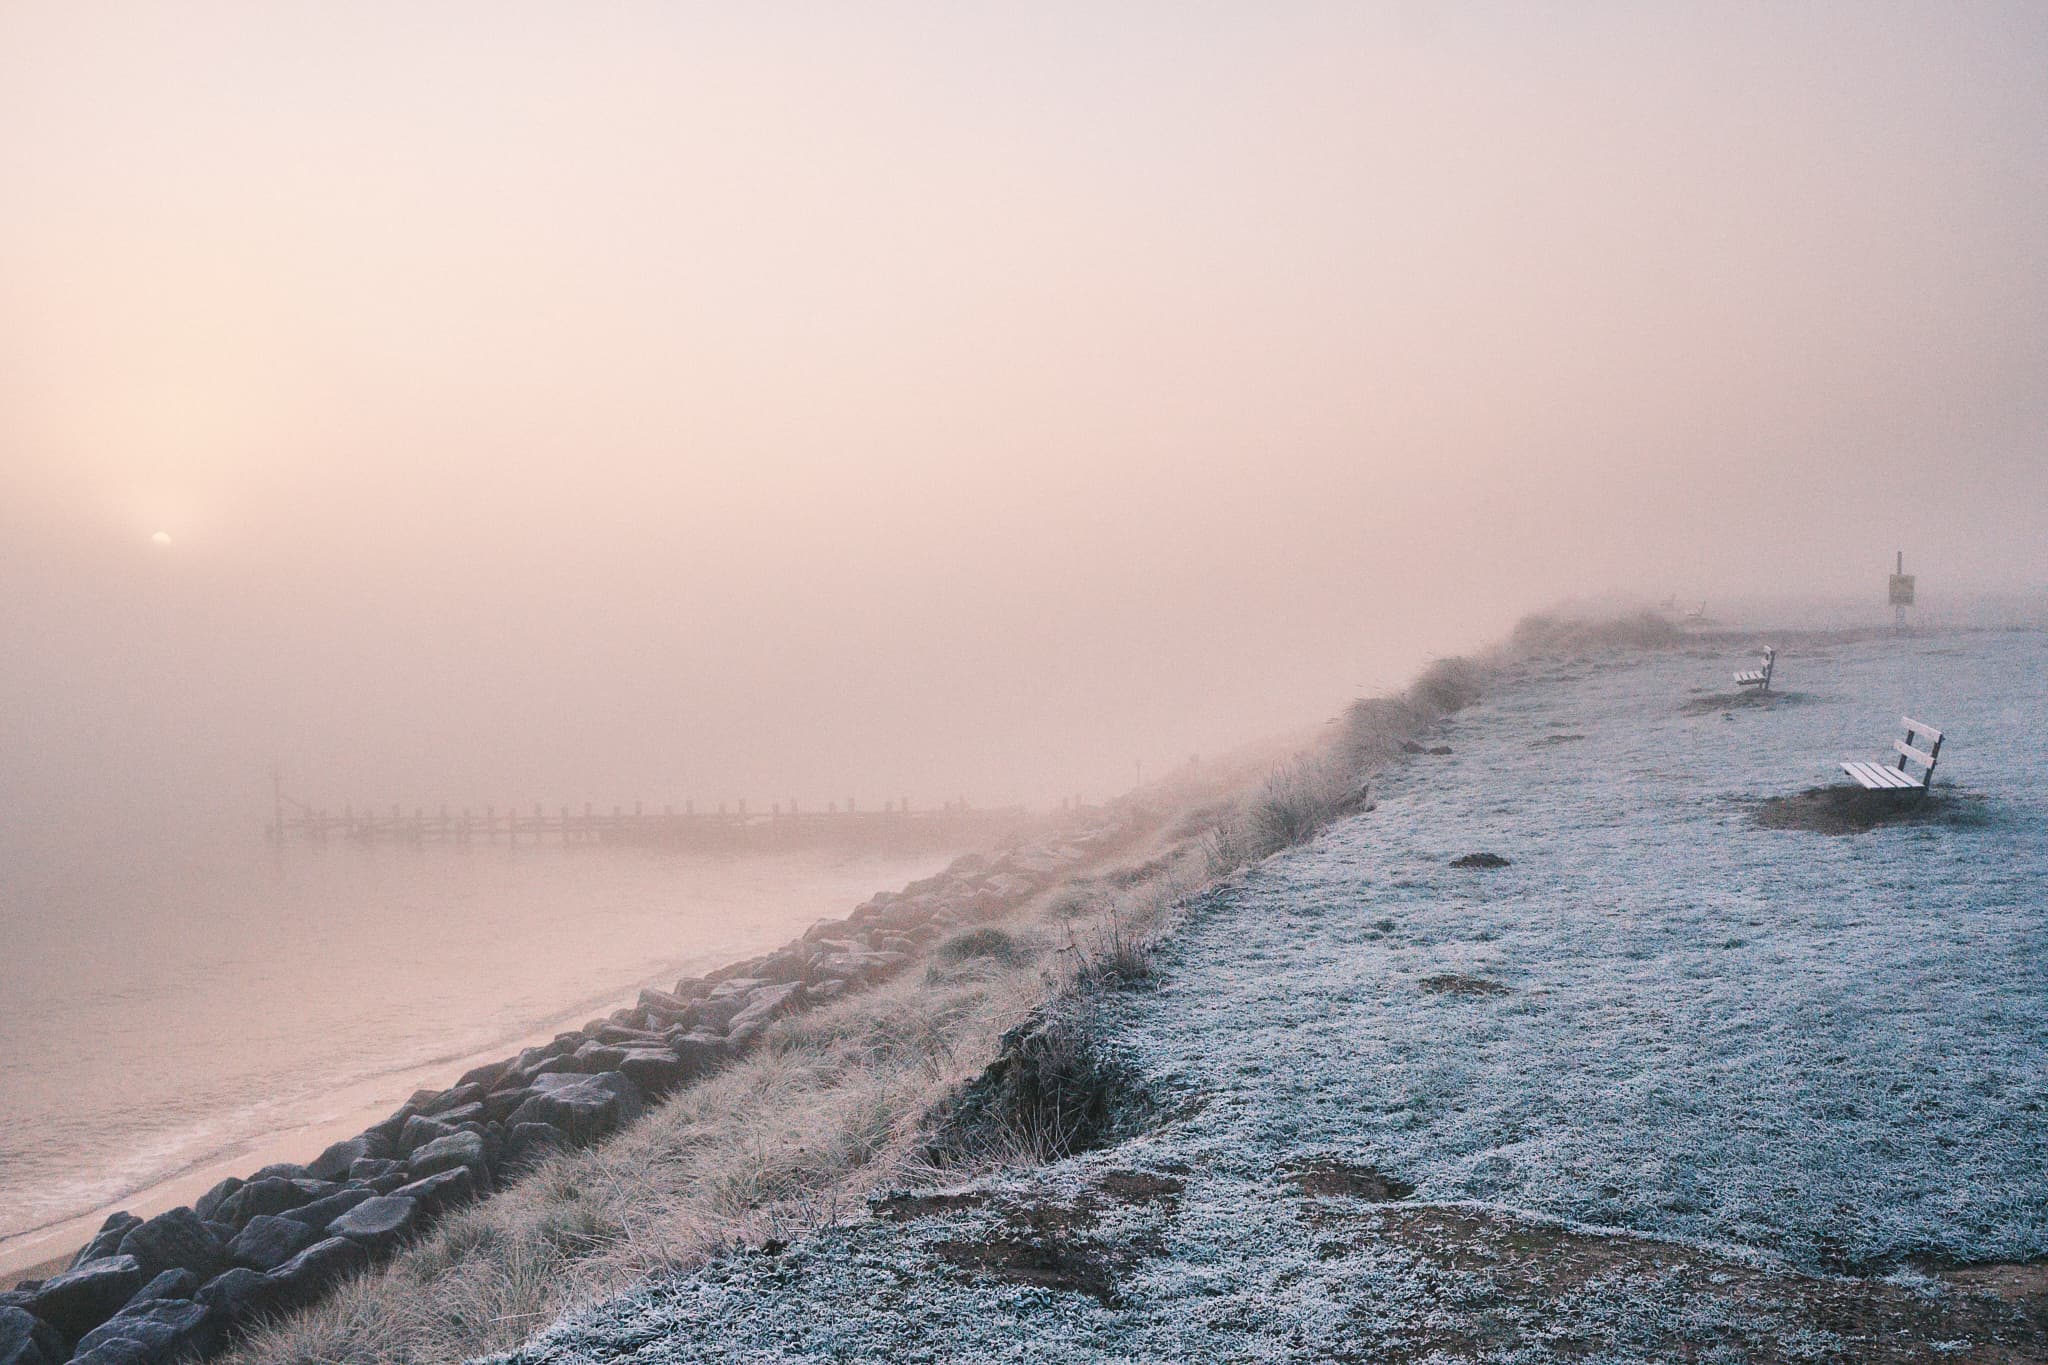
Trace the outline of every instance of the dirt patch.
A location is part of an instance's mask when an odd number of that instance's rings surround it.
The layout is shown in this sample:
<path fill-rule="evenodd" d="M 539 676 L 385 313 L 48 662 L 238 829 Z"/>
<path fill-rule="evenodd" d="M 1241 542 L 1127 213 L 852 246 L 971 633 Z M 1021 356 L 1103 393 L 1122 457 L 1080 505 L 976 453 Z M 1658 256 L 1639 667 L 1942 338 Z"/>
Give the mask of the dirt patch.
<path fill-rule="evenodd" d="M 1352 1164 L 1333 1158 L 1317 1157 L 1290 1161 L 1281 1167 L 1284 1177 L 1298 1188 L 1302 1194 L 1312 1198 L 1353 1198 L 1376 1202 L 1383 1202 L 1406 1199 L 1413 1195 L 1415 1186 L 1369 1166 Z"/>
<path fill-rule="evenodd" d="M 1528 743 L 1530 748 L 1546 748 L 1585 740 L 1585 735 L 1578 733 L 1559 733 L 1543 736 Z"/>
<path fill-rule="evenodd" d="M 1763 828 L 1841 835 L 1865 832 L 1886 824 L 1939 822 L 1955 813 L 1952 797 L 1907 789 L 1873 790 L 1847 784 L 1812 788 L 1789 796 L 1764 798 L 1756 803 L 1755 822 Z"/>
<path fill-rule="evenodd" d="M 1088 1238 L 1030 1238 L 1005 1232 L 988 1238 L 941 1241 L 933 1246 L 934 1254 L 957 1269 L 982 1274 L 1007 1283 L 1086 1294 L 1109 1307 L 1118 1302 L 1116 1283 L 1119 1272 L 1128 1269 L 1104 1247 Z"/>
<path fill-rule="evenodd" d="M 1139 1205 L 1176 1202 L 1185 1189 L 1185 1183 L 1177 1178 L 1152 1172 L 1125 1169 L 1105 1172 L 1095 1181 L 1095 1188 L 1117 1203 Z"/>
<path fill-rule="evenodd" d="M 1461 974 L 1447 973 L 1430 976 L 1422 980 L 1419 987 L 1427 993 L 1463 996 L 1495 996 L 1509 993 L 1510 988 L 1502 983 Z"/>
<path fill-rule="evenodd" d="M 929 1193 L 901 1192 L 887 1195 L 870 1202 L 870 1214 L 877 1219 L 899 1223 L 940 1216 L 963 1209 L 975 1209 L 987 1206 L 989 1195 L 979 1192 Z"/>
<path fill-rule="evenodd" d="M 1450 864 L 1453 868 L 1475 868 L 1488 869 L 1510 866 L 1510 860 L 1503 856 L 1489 852 L 1476 852 L 1453 859 Z"/>
<path fill-rule="evenodd" d="M 2048 1259 L 2021 1263 L 1988 1263 L 1945 1268 L 1935 1273 L 1958 1289 L 1968 1293 L 1993 1296 L 2025 1312 L 2048 1333 Z"/>
<path fill-rule="evenodd" d="M 1164 1243 L 1155 1231 L 1111 1244 L 1093 1235 L 1103 1208 L 1098 1195 L 1122 1205 L 1162 1205 L 1170 1214 L 1184 1189 L 1183 1181 L 1151 1172 L 1125 1169 L 1106 1172 L 1075 1200 L 1005 1197 L 994 1202 L 1002 1217 L 1001 1225 L 981 1235 L 948 1239 L 932 1245 L 933 1254 L 956 1269 L 988 1276 L 1003 1282 L 1085 1294 L 1110 1307 L 1118 1304 L 1117 1281 L 1146 1257 L 1164 1254 Z"/>
<path fill-rule="evenodd" d="M 1489 1315 L 1496 1334 L 1480 1342 L 1467 1319 L 1422 1320 L 1386 1361 L 1505 1356 L 1524 1346 L 1566 1360 L 1596 1356 L 1609 1347 L 1550 1333 L 1557 1314 L 1581 1294 L 1634 1293 L 1644 1301 L 1686 1306 L 1687 1317 L 1723 1323 L 1711 1338 L 1677 1348 L 1657 1359 L 1735 1361 L 1774 1365 L 1819 1359 L 1873 1365 L 1942 1362 L 1993 1365 L 2048 1359 L 2048 1312 L 2043 1312 L 2040 1266 L 1971 1267 L 1945 1273 L 1951 1292 L 1933 1294 L 1913 1285 L 1874 1279 L 1826 1279 L 1764 1268 L 1685 1245 L 1637 1237 L 1576 1232 L 1491 1211 L 1405 1206 L 1327 1214 L 1324 1225 L 1342 1224 L 1345 1237 L 1328 1243 L 1333 1259 L 1370 1240 L 1387 1239 L 1430 1261 L 1479 1278 L 1486 1299 L 1512 1311 Z M 1813 1347 L 1820 1333 L 1840 1343 L 1818 1356 Z"/>

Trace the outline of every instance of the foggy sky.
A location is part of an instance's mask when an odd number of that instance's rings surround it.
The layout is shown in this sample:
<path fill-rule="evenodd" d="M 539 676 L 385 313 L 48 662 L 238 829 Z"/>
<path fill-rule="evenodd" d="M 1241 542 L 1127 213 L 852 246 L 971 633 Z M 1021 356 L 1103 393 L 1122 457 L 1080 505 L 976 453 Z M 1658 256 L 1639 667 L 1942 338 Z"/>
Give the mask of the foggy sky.
<path fill-rule="evenodd" d="M 1121 790 L 1135 772 L 1327 715 L 1344 699 L 1570 595 L 1869 594 L 1903 545 L 1928 590 L 2048 583 L 2048 9 L 2037 4 L 1329 5 L 61 4 L 0 8 L 0 808 L 108 798 L 262 813 L 270 759 L 318 801 L 1031 799 Z"/>

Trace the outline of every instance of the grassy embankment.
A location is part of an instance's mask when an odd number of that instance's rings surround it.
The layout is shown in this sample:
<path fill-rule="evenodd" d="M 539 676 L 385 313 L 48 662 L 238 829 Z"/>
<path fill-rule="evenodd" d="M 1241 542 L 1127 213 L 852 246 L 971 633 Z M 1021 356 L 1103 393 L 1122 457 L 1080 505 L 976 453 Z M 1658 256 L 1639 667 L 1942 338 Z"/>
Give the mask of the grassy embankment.
<path fill-rule="evenodd" d="M 1362 700 L 1291 757 L 1235 762 L 1126 798 L 1144 835 L 993 925 L 964 930 L 934 946 L 923 965 L 878 988 L 775 1023 L 761 1050 L 675 1096 L 607 1143 L 553 1159 L 510 1189 L 455 1214 L 384 1266 L 346 1283 L 319 1305 L 255 1332 L 228 1357 L 236 1365 L 295 1365 L 347 1361 L 448 1362 L 511 1349 L 564 1312 L 661 1273 L 686 1270 L 723 1251 L 865 1213 L 865 1196 L 880 1188 L 957 1180 L 981 1171 L 1057 1158 L 1101 1135 L 1114 1084 L 1081 1024 L 1090 994 L 1142 980 L 1154 945 L 1189 895 L 1365 806 L 1365 780 L 1416 734 L 1475 699 L 1491 674 L 1523 657 L 1605 644 L 1660 644 L 1673 634 L 1667 623 L 1651 618 L 1599 627 L 1533 619 L 1508 644 L 1477 659 L 1439 660 L 1400 696 Z M 1031 1085 L 976 1083 L 998 1056 L 1029 1035 Z"/>

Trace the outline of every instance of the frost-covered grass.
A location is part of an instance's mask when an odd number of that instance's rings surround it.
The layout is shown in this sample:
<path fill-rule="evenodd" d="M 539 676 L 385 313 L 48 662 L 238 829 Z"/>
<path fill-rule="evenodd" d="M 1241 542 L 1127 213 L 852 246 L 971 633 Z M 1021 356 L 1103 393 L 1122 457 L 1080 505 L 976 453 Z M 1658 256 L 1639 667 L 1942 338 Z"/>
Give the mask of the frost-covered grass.
<path fill-rule="evenodd" d="M 1380 783 L 1378 808 L 1212 897 L 1169 954 L 1164 990 L 1129 1007 L 1124 1031 L 1146 1067 L 1212 1099 L 1186 1140 L 1200 1163 L 1225 1170 L 1291 1147 L 1337 1151 L 1409 1179 L 1425 1200 L 1479 1199 L 1590 1223 L 1765 1248 L 1809 1269 L 1894 1262 L 1903 1258 L 2008 1259 L 2048 1252 L 2048 917 L 2046 636 L 2013 634 L 1844 646 L 1782 661 L 1812 703 L 1686 715 L 1690 687 L 1724 688 L 1724 653 L 1682 653 L 1599 670 L 1571 665 L 1461 716 L 1451 757 L 1413 762 Z M 1837 777 L 1836 760 L 1881 752 L 1905 710 L 1949 731 L 1940 775 L 1970 819 L 1885 828 L 1844 839 L 1755 828 L 1746 801 Z M 1429 992 L 1422 982 L 1449 973 L 1500 983 L 1502 994 Z M 1451 858 L 1482 849 L 1511 859 L 1502 870 L 1452 869 Z"/>
<path fill-rule="evenodd" d="M 1781 647 L 1779 681 L 1801 698 L 1719 710 L 1687 705 L 1726 687 L 1746 644 L 1520 667 L 1440 732 L 1452 755 L 1415 757 L 1375 783 L 1376 804 L 1199 899 L 1141 991 L 1104 993 L 1098 1026 L 1146 1077 L 1168 1121 L 1119 1147 L 973 1185 L 923 1219 L 842 1227 L 646 1287 L 572 1318 L 518 1355 L 528 1361 L 1361 1359 L 1697 1360 L 2020 1360 L 2048 1354 L 2048 1330 L 1995 1300 L 1959 1293 L 1910 1265 L 2048 1255 L 2048 755 L 2048 636 L 2015 633 Z M 1969 814 L 1839 837 L 1758 827 L 1752 802 L 1833 779 L 1838 759 L 1882 754 L 1903 711 L 1947 729 L 1941 774 Z M 1388 1203 L 1310 1189 L 1291 1173 L 1315 1159 L 1354 1171 L 1415 1195 Z M 1168 1195 L 1124 1198 L 1131 1171 L 1173 1183 Z M 1507 867 L 1452 869 L 1451 859 L 1482 850 L 1507 856 Z"/>

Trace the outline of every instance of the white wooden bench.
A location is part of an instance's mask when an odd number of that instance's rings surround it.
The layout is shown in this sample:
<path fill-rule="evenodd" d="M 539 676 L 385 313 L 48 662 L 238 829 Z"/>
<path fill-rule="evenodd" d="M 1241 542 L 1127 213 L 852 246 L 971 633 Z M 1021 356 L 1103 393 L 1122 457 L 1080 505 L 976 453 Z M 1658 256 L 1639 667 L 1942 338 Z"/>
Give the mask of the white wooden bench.
<path fill-rule="evenodd" d="M 1865 789 L 1882 790 L 1897 789 L 1923 792 L 1928 789 L 1942 743 L 1942 732 L 1906 716 L 1902 721 L 1905 731 L 1905 741 L 1894 741 L 1892 746 L 1898 755 L 1897 765 L 1872 762 L 1843 762 L 1840 767 Z M 1920 764 L 1924 770 L 1916 779 L 1908 767 L 1909 762 Z M 1930 745 L 1925 750 L 1916 746 L 1916 741 Z"/>
<path fill-rule="evenodd" d="M 1775 657 L 1775 647 L 1765 646 L 1760 657 L 1760 665 L 1758 669 L 1735 673 L 1734 680 L 1742 688 L 1754 687 L 1768 693 L 1773 673 Z"/>

